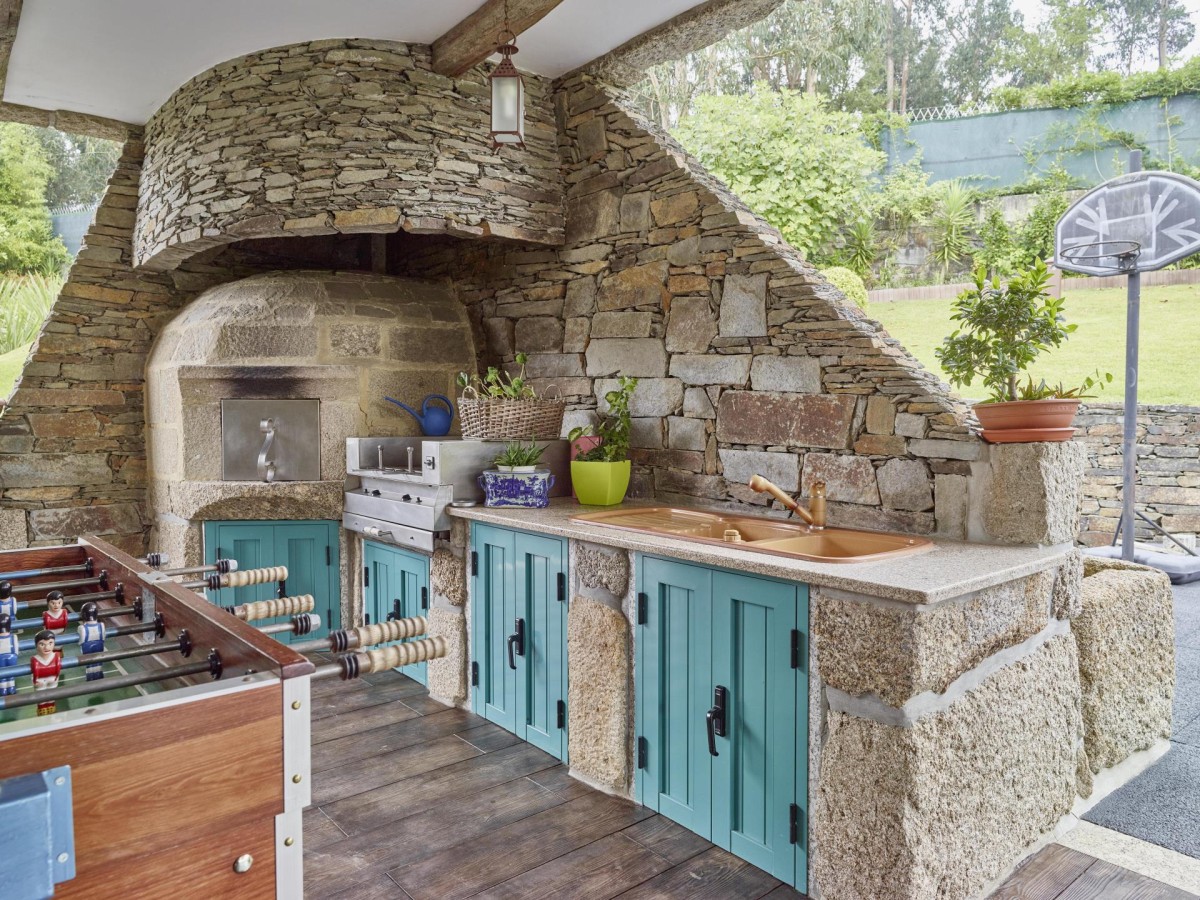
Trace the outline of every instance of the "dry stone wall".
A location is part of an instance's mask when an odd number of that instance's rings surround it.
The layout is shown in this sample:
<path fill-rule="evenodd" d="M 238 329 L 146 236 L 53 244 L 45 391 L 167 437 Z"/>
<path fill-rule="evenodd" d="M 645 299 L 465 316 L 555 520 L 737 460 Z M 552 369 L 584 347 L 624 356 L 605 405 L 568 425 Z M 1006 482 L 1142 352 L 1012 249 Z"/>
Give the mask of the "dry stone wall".
<path fill-rule="evenodd" d="M 137 217 L 135 255 L 139 265 L 164 270 L 204 249 L 244 238 L 355 232 L 450 233 L 476 237 L 499 237 L 554 244 L 562 240 L 561 182 L 548 82 L 531 76 L 526 78 L 526 148 L 492 152 L 489 134 L 490 89 L 482 67 L 453 80 L 432 73 L 428 47 L 380 41 L 322 40 L 263 51 L 219 64 L 181 87 L 152 117 L 146 126 L 146 162 Z"/>
<path fill-rule="evenodd" d="M 1175 406 L 1140 406 L 1138 416 L 1136 501 L 1139 509 L 1174 534 L 1195 540 L 1200 533 L 1200 408 Z M 1107 544 L 1112 540 L 1121 512 L 1123 409 L 1117 404 L 1094 404 L 1082 409 L 1076 420 L 1077 440 L 1087 446 L 1088 464 L 1084 486 L 1084 501 L 1079 530 L 1079 540 L 1086 545 Z M 1157 535 L 1140 522 L 1136 533 L 1139 539 L 1156 539 Z"/>
<path fill-rule="evenodd" d="M 453 276 L 475 322 L 482 364 L 511 362 L 517 349 L 529 354 L 528 371 L 541 389 L 554 384 L 570 401 L 569 426 L 606 411 L 603 398 L 618 373 L 641 379 L 633 402 L 635 494 L 761 504 L 765 500 L 744 485 L 758 471 L 790 491 L 805 490 L 816 479 L 827 483 L 833 523 L 967 536 L 972 464 L 984 459 L 985 449 L 969 428 L 969 411 L 857 307 L 843 299 L 798 253 L 673 142 L 597 82 L 579 75 L 560 85 L 555 96 L 567 194 L 566 243 L 560 248 L 471 245 L 452 240 L 410 257 L 411 272 Z"/>

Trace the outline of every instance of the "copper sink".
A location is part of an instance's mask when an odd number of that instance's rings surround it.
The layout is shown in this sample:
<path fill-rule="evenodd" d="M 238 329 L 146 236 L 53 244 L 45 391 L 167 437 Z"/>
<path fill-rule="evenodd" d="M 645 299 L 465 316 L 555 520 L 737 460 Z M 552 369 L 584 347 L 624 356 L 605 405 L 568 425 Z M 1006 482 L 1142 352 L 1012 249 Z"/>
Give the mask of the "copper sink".
<path fill-rule="evenodd" d="M 902 534 L 835 528 L 815 530 L 803 524 L 749 516 L 729 515 L 676 507 L 636 507 L 579 514 L 571 517 L 571 522 L 686 539 L 703 543 L 730 545 L 756 552 L 830 563 L 864 562 L 921 552 L 932 548 L 933 544 L 927 539 Z"/>

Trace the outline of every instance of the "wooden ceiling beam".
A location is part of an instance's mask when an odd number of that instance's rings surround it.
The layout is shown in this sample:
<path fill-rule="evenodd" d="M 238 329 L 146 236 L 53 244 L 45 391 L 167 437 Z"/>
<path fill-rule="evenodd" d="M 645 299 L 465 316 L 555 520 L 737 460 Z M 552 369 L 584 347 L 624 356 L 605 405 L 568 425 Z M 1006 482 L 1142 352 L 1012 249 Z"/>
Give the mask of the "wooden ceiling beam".
<path fill-rule="evenodd" d="M 505 24 L 506 10 L 510 29 L 518 35 L 526 31 L 558 6 L 564 0 L 487 0 L 477 10 L 458 23 L 432 43 L 433 71 L 447 77 L 458 77 L 494 53 Z"/>

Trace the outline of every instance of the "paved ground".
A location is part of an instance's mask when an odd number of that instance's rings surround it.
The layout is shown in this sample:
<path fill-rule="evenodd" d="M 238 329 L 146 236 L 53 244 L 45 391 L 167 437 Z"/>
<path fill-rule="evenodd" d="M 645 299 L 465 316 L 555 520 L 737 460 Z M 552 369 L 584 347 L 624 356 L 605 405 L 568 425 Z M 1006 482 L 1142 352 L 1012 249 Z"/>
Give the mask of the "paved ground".
<path fill-rule="evenodd" d="M 1171 751 L 1151 768 L 1099 804 L 1085 816 L 1086 820 L 1200 860 L 1200 581 L 1174 588 L 1177 650 L 1174 719 Z"/>

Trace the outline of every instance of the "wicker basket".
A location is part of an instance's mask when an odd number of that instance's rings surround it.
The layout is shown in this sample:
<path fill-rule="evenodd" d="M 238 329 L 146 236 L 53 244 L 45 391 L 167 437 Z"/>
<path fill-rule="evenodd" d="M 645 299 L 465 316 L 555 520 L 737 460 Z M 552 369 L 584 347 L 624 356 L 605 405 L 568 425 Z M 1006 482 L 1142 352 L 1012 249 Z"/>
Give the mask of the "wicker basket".
<path fill-rule="evenodd" d="M 560 438 L 566 403 L 561 398 L 549 399 L 520 400 L 480 398 L 473 387 L 467 387 L 457 403 L 463 438 L 470 439 L 499 441 L 530 440 L 553 440 Z"/>

